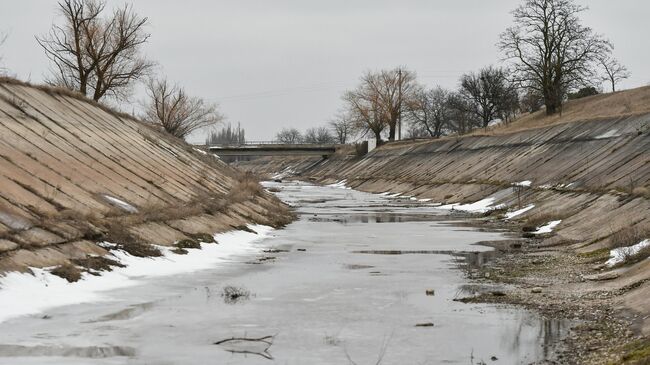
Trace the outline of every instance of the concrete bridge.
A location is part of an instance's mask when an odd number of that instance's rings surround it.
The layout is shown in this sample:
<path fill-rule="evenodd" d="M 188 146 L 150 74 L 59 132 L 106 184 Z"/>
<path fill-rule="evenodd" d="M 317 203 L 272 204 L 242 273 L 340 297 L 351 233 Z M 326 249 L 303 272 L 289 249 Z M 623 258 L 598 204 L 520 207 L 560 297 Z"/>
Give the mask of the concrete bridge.
<path fill-rule="evenodd" d="M 336 152 L 336 148 L 341 145 L 333 144 L 290 144 L 273 141 L 251 141 L 243 144 L 235 145 L 209 145 L 205 147 L 210 151 L 220 157 L 239 156 L 320 156 L 326 158 Z"/>

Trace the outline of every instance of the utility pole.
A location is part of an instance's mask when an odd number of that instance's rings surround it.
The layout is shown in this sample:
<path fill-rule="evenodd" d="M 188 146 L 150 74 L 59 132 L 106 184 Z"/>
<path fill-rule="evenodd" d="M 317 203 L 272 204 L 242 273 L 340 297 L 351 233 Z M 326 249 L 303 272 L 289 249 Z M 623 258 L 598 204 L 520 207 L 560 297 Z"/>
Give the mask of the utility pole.
<path fill-rule="evenodd" d="M 398 140 L 401 140 L 402 122 L 402 83 L 403 85 L 402 78 L 402 72 L 401 65 L 398 69 L 398 106 Z"/>

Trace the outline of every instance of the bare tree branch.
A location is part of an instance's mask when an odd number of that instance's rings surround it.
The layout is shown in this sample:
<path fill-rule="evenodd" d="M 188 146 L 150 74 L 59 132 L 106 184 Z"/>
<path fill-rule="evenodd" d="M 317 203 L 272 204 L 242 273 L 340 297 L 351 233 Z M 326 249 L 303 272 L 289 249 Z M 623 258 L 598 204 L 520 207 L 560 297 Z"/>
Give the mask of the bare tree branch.
<path fill-rule="evenodd" d="M 596 75 L 595 63 L 611 52 L 612 45 L 601 36 L 594 33 L 592 29 L 581 24 L 579 16 L 586 8 L 575 4 L 573 0 L 525 0 L 523 5 L 513 11 L 514 25 L 501 34 L 499 46 L 507 59 L 513 60 L 512 79 L 522 86 L 538 91 L 543 95 L 547 114 L 552 114 L 560 109 L 567 92 L 590 83 Z"/>
<path fill-rule="evenodd" d="M 117 98 L 124 98 L 128 95 L 133 81 L 140 79 L 153 67 L 153 63 L 146 60 L 140 55 L 141 46 L 148 40 L 149 34 L 144 31 L 148 18 L 142 18 L 133 12 L 132 7 L 128 5 L 114 11 L 109 18 L 100 18 L 106 3 L 102 0 L 63 0 L 58 3 L 59 13 L 64 19 L 61 25 L 54 24 L 49 33 L 36 39 L 52 63 L 52 75 L 47 79 L 48 83 L 78 91 L 93 98 L 97 101 L 107 95 Z"/>
<path fill-rule="evenodd" d="M 623 65 L 619 63 L 616 59 L 610 57 L 606 57 L 599 60 L 599 61 L 603 69 L 604 73 L 601 77 L 601 81 L 609 82 L 611 85 L 612 92 L 616 92 L 616 85 L 621 81 L 630 77 L 631 75 L 627 68 Z"/>
<path fill-rule="evenodd" d="M 343 97 L 346 107 L 345 111 L 354 125 L 364 134 L 372 132 L 379 143 L 384 130 L 388 128 L 388 139 L 394 141 L 399 120 L 407 101 L 412 97 L 416 88 L 415 79 L 415 74 L 401 68 L 391 70 L 384 70 L 377 72 L 368 72 L 362 76 L 360 85 L 356 89 L 346 92 Z"/>
<path fill-rule="evenodd" d="M 184 138 L 194 131 L 215 125 L 225 119 L 218 111 L 216 105 L 207 103 L 202 99 L 188 96 L 182 88 L 176 85 L 170 85 L 166 79 L 159 80 L 151 79 L 147 83 L 147 92 L 149 96 L 149 101 L 145 106 L 145 110 L 143 120 L 162 126 L 167 132 L 179 138 Z"/>

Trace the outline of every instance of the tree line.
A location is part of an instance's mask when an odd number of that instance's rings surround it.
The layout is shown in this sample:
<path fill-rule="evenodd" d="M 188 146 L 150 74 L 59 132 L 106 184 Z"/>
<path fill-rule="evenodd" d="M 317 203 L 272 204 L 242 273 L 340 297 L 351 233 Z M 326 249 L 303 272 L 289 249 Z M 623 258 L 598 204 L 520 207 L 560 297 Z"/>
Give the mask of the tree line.
<path fill-rule="evenodd" d="M 392 141 L 403 136 L 408 138 L 435 137 L 452 134 L 464 134 L 476 128 L 485 128 L 494 123 L 507 123 L 520 113 L 534 112 L 544 108 L 547 115 L 560 113 L 566 100 L 599 93 L 597 85 L 607 82 L 615 93 L 617 84 L 630 76 L 629 71 L 612 56 L 612 43 L 581 23 L 580 16 L 587 8 L 576 4 L 573 0 L 525 0 L 513 12 L 513 24 L 501 34 L 497 45 L 504 59 L 504 65 L 500 67 L 488 66 L 460 76 L 456 91 L 437 86 L 428 88 L 418 83 L 416 73 L 402 67 L 392 69 L 366 72 L 361 77 L 357 87 L 344 93 L 342 97 L 343 106 L 329 125 L 331 134 L 340 137 L 337 141 L 344 143 L 351 137 L 374 137 L 379 143 L 384 139 Z M 292 130 L 286 129 L 277 134 L 278 139 L 293 140 L 289 136 Z"/>

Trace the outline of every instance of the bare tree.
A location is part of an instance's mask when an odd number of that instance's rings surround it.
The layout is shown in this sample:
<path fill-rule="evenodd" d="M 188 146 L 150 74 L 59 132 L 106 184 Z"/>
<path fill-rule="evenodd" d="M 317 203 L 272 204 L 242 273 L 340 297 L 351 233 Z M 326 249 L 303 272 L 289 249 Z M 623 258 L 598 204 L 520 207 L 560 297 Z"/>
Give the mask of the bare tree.
<path fill-rule="evenodd" d="M 595 62 L 611 52 L 611 44 L 600 36 L 594 33 L 591 28 L 582 25 L 579 16 L 586 8 L 575 4 L 573 0 L 525 0 L 523 4 L 513 11 L 514 25 L 501 34 L 500 47 L 507 59 L 515 60 L 513 72 L 515 80 L 524 86 L 537 91 L 543 95 L 547 114 L 553 114 L 560 110 L 565 94 L 570 90 L 585 84 L 595 76 Z"/>
<path fill-rule="evenodd" d="M 544 105 L 544 101 L 543 97 L 540 93 L 532 89 L 528 89 L 522 96 L 520 102 L 521 111 L 531 113 L 538 111 Z"/>
<path fill-rule="evenodd" d="M 346 112 L 350 122 L 356 130 L 359 130 L 361 135 L 364 136 L 371 132 L 378 144 L 382 142 L 382 134 L 388 125 L 387 120 L 379 105 L 378 95 L 368 92 L 365 87 L 360 87 L 353 91 L 348 91 L 343 95 L 343 99 L 346 105 Z"/>
<path fill-rule="evenodd" d="M 310 128 L 306 130 L 303 139 L 303 143 L 318 144 L 331 144 L 335 143 L 335 138 L 330 132 L 328 128 L 324 127 L 319 127 L 315 128 Z"/>
<path fill-rule="evenodd" d="M 495 68 L 490 66 L 480 70 L 478 74 L 474 73 L 465 74 L 461 78 L 461 82 L 460 95 L 466 99 L 469 112 L 474 113 L 481 121 L 484 128 L 488 126 L 490 122 L 500 118 L 504 118 L 510 114 L 515 106 L 513 104 L 518 103 L 518 97 L 514 88 L 510 86 L 504 70 L 499 68 Z"/>
<path fill-rule="evenodd" d="M 162 126 L 167 132 L 179 138 L 184 138 L 191 133 L 197 130 L 215 125 L 225 118 L 218 112 L 215 104 L 206 103 L 203 99 L 195 97 L 191 97 L 187 95 L 183 88 L 176 85 L 172 85 L 165 79 L 160 80 L 150 79 L 147 83 L 147 92 L 150 100 L 144 106 L 145 112 L 143 119 L 148 122 Z"/>
<path fill-rule="evenodd" d="M 411 137 L 421 137 L 420 131 L 425 131 L 429 137 L 439 138 L 443 133 L 446 125 L 450 118 L 452 110 L 449 100 L 450 92 L 438 86 L 438 87 L 429 90 L 419 89 L 415 92 L 413 98 L 408 101 L 407 106 L 407 114 L 413 126 L 410 131 Z"/>
<path fill-rule="evenodd" d="M 611 83 L 612 92 L 616 92 L 616 85 L 621 81 L 630 77 L 631 75 L 627 68 L 623 65 L 619 63 L 616 59 L 609 57 L 599 59 L 605 74 L 601 76 L 602 81 Z"/>
<path fill-rule="evenodd" d="M 117 9 L 107 18 L 101 18 L 102 13 L 105 9 L 105 2 L 97 0 L 63 0 L 58 3 L 60 13 L 63 17 L 62 25 L 54 24 L 48 35 L 37 37 L 37 41 L 43 49 L 53 65 L 52 76 L 48 79 L 49 83 L 81 92 L 97 101 L 107 95 L 117 98 L 122 98 L 128 95 L 132 83 L 146 75 L 154 64 L 141 57 L 141 47 L 150 36 L 144 29 L 147 23 L 147 18 L 139 17 L 129 5 Z"/>
<path fill-rule="evenodd" d="M 276 140 L 283 143 L 288 144 L 297 144 L 302 143 L 303 139 L 302 135 L 298 129 L 292 128 L 286 129 L 288 128 L 284 128 L 276 134 Z"/>
<path fill-rule="evenodd" d="M 415 87 L 415 74 L 401 68 L 391 70 L 384 70 L 377 72 L 368 72 L 362 76 L 360 85 L 355 90 L 347 92 L 343 98 L 347 105 L 348 112 L 352 115 L 359 125 L 365 125 L 366 132 L 371 131 L 380 142 L 383 129 L 388 128 L 388 137 L 390 141 L 395 140 L 402 114 L 407 100 L 412 97 Z"/>
<path fill-rule="evenodd" d="M 467 133 L 473 129 L 482 126 L 482 120 L 478 117 L 476 113 L 472 112 L 472 107 L 469 101 L 458 92 L 455 92 L 450 94 L 448 99 L 451 110 L 448 123 L 450 130 L 460 135 Z"/>
<path fill-rule="evenodd" d="M 350 117 L 344 112 L 340 112 L 329 124 L 332 131 L 338 143 L 343 144 L 347 143 L 351 138 L 355 132 L 354 126 L 352 122 Z"/>

